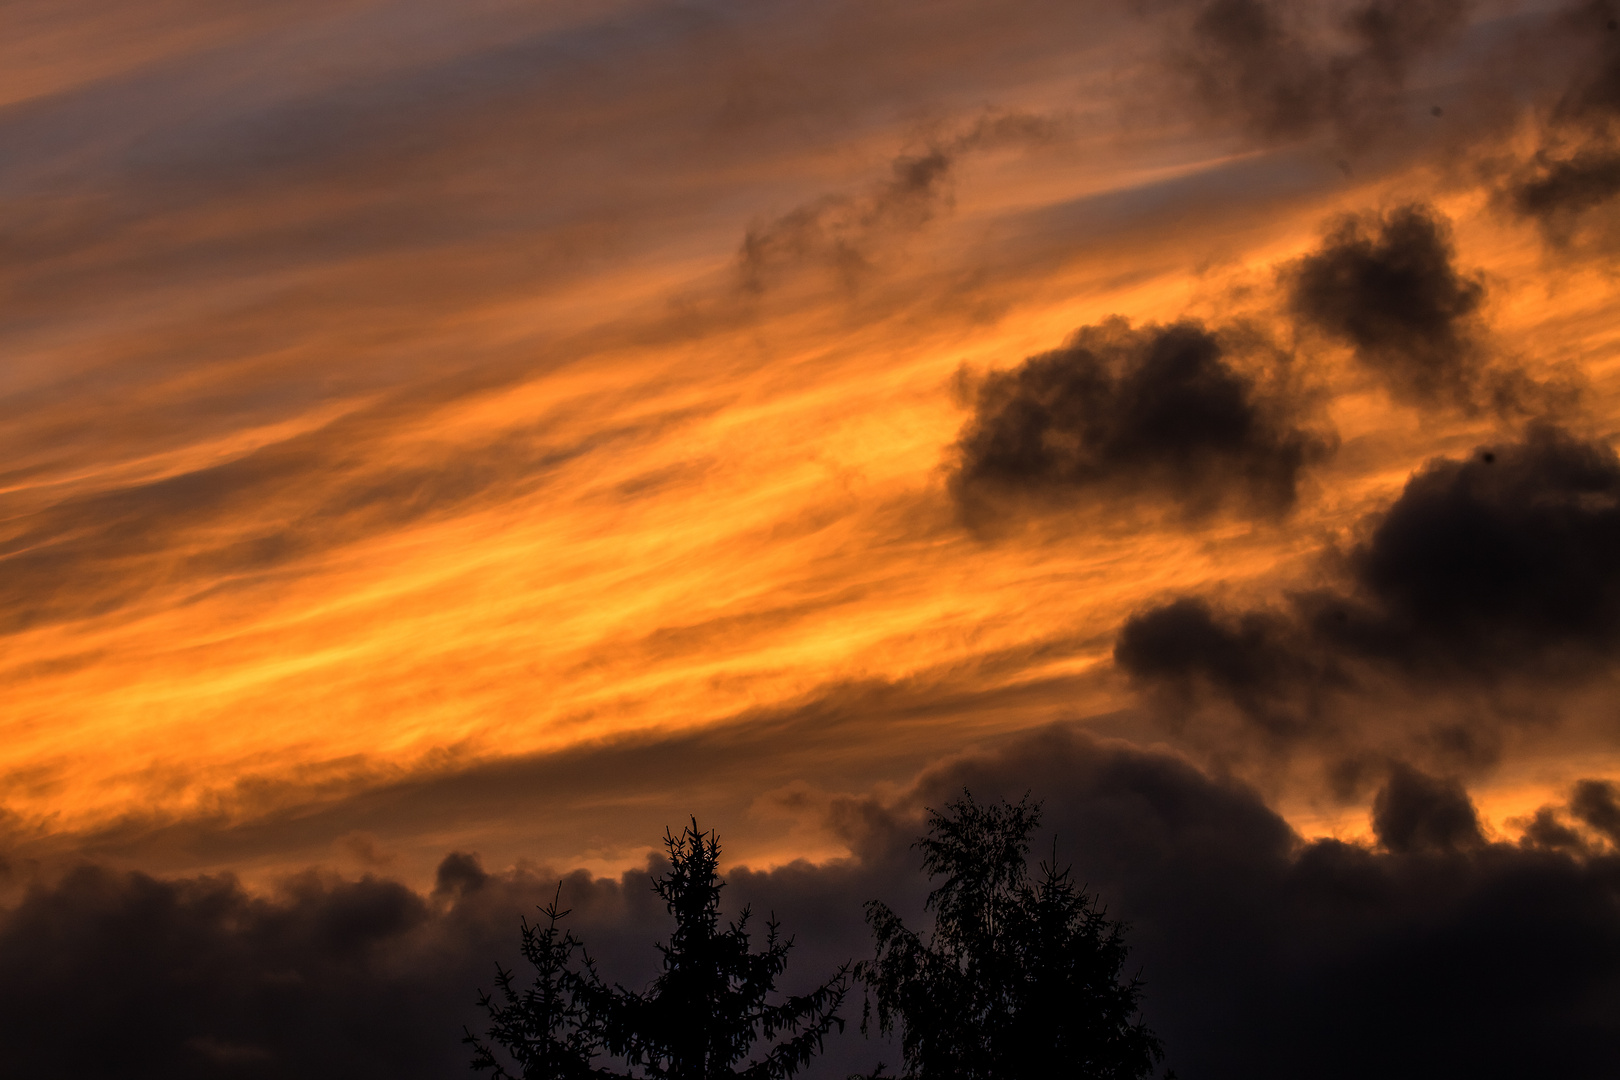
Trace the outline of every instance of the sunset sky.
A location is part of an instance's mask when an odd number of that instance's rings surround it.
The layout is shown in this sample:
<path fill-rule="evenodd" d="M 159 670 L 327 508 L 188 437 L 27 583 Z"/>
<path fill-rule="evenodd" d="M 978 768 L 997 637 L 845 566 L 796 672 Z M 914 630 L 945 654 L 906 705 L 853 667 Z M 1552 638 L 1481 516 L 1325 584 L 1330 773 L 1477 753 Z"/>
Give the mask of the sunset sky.
<path fill-rule="evenodd" d="M 1050 756 L 1150 761 L 1286 822 L 1279 860 L 1326 847 L 1390 859 L 1425 836 L 1456 858 L 1560 858 L 1619 897 L 1620 458 L 1620 12 L 1597 0 L 936 0 L 596 0 L 0 0 L 0 899 L 16 919 L 93 871 L 114 907 L 127 887 L 222 888 L 249 905 L 370 881 L 442 911 L 451 851 L 503 882 L 639 882 L 662 830 L 696 813 L 741 873 L 839 874 L 870 859 L 879 816 L 906 835 L 959 776 L 1089 807 Z M 1472 838 L 1374 819 L 1410 788 L 1475 809 Z M 206 1032 L 177 1042 L 222 1076 L 283 1051 Z M 1152 957 L 1155 910 L 1119 888 Z M 504 944 L 530 896 L 486 913 Z M 1206 1055 L 1183 1076 L 1227 1075 Z"/>

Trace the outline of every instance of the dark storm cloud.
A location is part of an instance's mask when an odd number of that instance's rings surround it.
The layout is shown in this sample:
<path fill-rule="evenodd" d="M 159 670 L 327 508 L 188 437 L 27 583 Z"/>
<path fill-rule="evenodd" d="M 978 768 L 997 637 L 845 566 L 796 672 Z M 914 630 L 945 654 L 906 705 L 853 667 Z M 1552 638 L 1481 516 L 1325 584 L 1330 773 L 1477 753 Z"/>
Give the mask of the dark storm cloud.
<path fill-rule="evenodd" d="M 522 967 L 516 952 L 518 918 L 553 898 L 559 875 L 521 870 L 490 873 L 470 851 L 446 855 L 428 896 L 375 877 L 349 882 L 312 872 L 289 879 L 270 895 L 251 895 L 231 876 L 166 880 L 85 865 L 48 886 L 37 886 L 0 918 L 0 1037 L 8 1048 L 4 1076 L 65 1072 L 86 1078 L 441 1077 L 467 1073 L 468 1054 L 459 1041 L 463 1025 L 479 1027 L 476 990 L 491 987 L 495 962 Z M 782 986 L 792 991 L 826 976 L 862 942 L 860 897 L 872 890 L 855 870 L 798 865 L 770 873 L 735 872 L 727 894 L 732 915 L 751 902 L 761 917 L 774 910 L 800 942 Z M 650 857 L 646 869 L 598 880 L 580 870 L 563 876 L 563 901 L 574 910 L 567 925 L 583 935 L 607 978 L 640 987 L 656 972 L 655 942 L 667 934 L 665 915 L 648 882 L 663 864 Z"/>
<path fill-rule="evenodd" d="M 1352 142 L 1369 139 L 1377 127 L 1387 127 L 1400 106 L 1409 74 L 1416 60 L 1442 46 L 1467 24 L 1472 4 L 1465 0 L 1378 0 L 1345 8 L 1328 8 L 1334 15 L 1324 26 L 1305 17 L 1323 9 L 1263 0 L 1213 0 L 1195 6 L 1184 58 L 1177 64 L 1192 75 L 1200 103 L 1222 119 L 1236 114 L 1247 128 L 1268 139 L 1299 139 L 1326 127 Z"/>
<path fill-rule="evenodd" d="M 1518 822 L 1524 828 L 1520 843 L 1525 846 L 1584 853 L 1620 846 L 1620 787 L 1611 781 L 1588 779 L 1573 784 L 1566 802 L 1562 805 L 1550 804 L 1539 807 L 1528 819 Z"/>
<path fill-rule="evenodd" d="M 1551 228 L 1567 228 L 1569 220 L 1608 201 L 1620 190 L 1620 150 L 1589 148 L 1577 151 L 1563 160 L 1541 154 L 1520 175 L 1510 188 L 1512 205 L 1521 214 L 1538 218 Z"/>
<path fill-rule="evenodd" d="M 1575 787 L 1570 802 L 1570 811 L 1577 818 L 1597 831 L 1611 843 L 1620 846 L 1620 793 L 1614 783 L 1592 780 L 1580 781 Z"/>
<path fill-rule="evenodd" d="M 1296 625 L 1288 612 L 1264 611 L 1227 612 L 1198 597 L 1184 597 L 1133 615 L 1122 627 L 1115 644 L 1114 662 L 1141 683 L 1174 691 L 1181 702 L 1192 702 L 1205 688 L 1233 702 L 1251 722 L 1275 737 L 1290 738 L 1304 734 L 1307 719 L 1317 713 L 1316 697 L 1333 681 L 1321 655 L 1301 646 Z"/>
<path fill-rule="evenodd" d="M 1154 491 L 1192 513 L 1205 513 L 1227 504 L 1260 515 L 1279 515 L 1294 506 L 1303 470 L 1331 453 L 1332 439 L 1307 427 L 1308 407 L 1290 381 L 1286 360 L 1254 332 L 1241 328 L 1212 330 L 1195 321 L 1135 327 L 1117 318 L 1079 330 L 1062 349 L 1033 356 L 1014 370 L 989 374 L 977 388 L 974 414 L 959 439 L 952 487 L 969 520 L 984 516 L 984 500 L 1029 499 L 1052 505 L 1080 502 L 1089 494 Z"/>
<path fill-rule="evenodd" d="M 1435 459 L 1411 477 L 1396 502 L 1363 523 L 1363 540 L 1331 559 L 1338 579 L 1272 610 L 1228 611 L 1197 598 L 1182 598 L 1136 614 L 1122 627 L 1114 650 L 1117 664 L 1143 685 L 1170 690 L 1185 704 L 1208 692 L 1235 705 L 1258 728 L 1275 737 L 1357 738 L 1343 726 L 1376 729 L 1381 721 L 1376 707 L 1331 724 L 1323 702 L 1394 680 L 1411 691 L 1466 688 L 1485 691 L 1521 680 L 1549 686 L 1571 685 L 1611 667 L 1620 651 L 1620 459 L 1606 442 L 1583 440 L 1557 428 L 1539 425 L 1517 442 L 1481 448 L 1465 459 Z M 1486 733 L 1491 722 L 1483 714 L 1474 721 Z"/>
<path fill-rule="evenodd" d="M 1097 743 L 1054 731 L 991 755 L 940 768 L 922 782 L 917 799 L 935 806 L 967 786 L 978 796 L 1042 794 L 1059 853 L 1131 929 L 1132 965 L 1141 965 L 1148 1020 L 1167 1042 L 1169 1067 L 1185 1077 L 1517 1076 L 1602 1074 L 1616 1068 L 1613 1014 L 1600 1005 L 1620 988 L 1620 862 L 1609 848 L 1586 857 L 1479 842 L 1446 817 L 1469 817 L 1473 810 L 1453 786 L 1413 774 L 1406 785 L 1428 791 L 1383 796 L 1450 844 L 1382 842 L 1383 851 L 1329 840 L 1303 843 L 1250 789 L 1212 778 L 1168 755 Z"/>
<path fill-rule="evenodd" d="M 431 917 L 425 901 L 401 885 L 374 880 L 336 884 L 311 877 L 293 882 L 275 899 L 252 899 L 231 879 L 201 878 L 170 882 L 85 867 L 48 889 L 36 889 L 4 917 L 0 937 L 5 977 L 0 983 L 8 1075 L 23 1076 L 65 1071 L 88 1077 L 159 1077 L 331 1075 L 410 1075 L 422 1050 L 411 1028 L 422 1019 L 420 1009 L 400 1008 L 415 992 L 454 1000 L 431 987 L 403 986 L 388 973 L 401 959 L 397 950 Z"/>
<path fill-rule="evenodd" d="M 1303 323 L 1353 347 L 1356 356 L 1397 398 L 1419 404 L 1475 404 L 1486 360 L 1479 311 L 1486 291 L 1479 275 L 1467 275 L 1457 270 L 1447 222 L 1428 207 L 1408 204 L 1385 215 L 1348 216 L 1335 223 L 1320 249 L 1284 269 L 1292 314 Z"/>
<path fill-rule="evenodd" d="M 845 862 L 728 872 L 727 911 L 775 912 L 798 941 L 787 976 L 806 983 L 870 948 L 860 905 L 879 897 L 919 921 L 924 886 L 912 848 L 924 805 L 939 806 L 968 786 L 982 799 L 1033 791 L 1045 799 L 1044 853 L 1050 838 L 1114 916 L 1130 921 L 1131 966 L 1146 979 L 1145 1009 L 1178 1074 L 1213 1078 L 1607 1075 L 1620 1068 L 1620 1030 L 1610 1003 L 1620 986 L 1620 859 L 1598 838 L 1578 850 L 1484 841 L 1460 788 L 1400 769 L 1377 799 L 1379 848 L 1301 839 L 1248 788 L 1204 774 L 1182 759 L 1051 729 L 1005 748 L 936 767 L 894 802 L 852 797 L 832 809 L 854 852 Z M 0 1028 L 16 1075 L 402 1078 L 452 1075 L 465 1069 L 460 1026 L 479 1023 L 472 992 L 514 956 L 517 918 L 552 897 L 558 874 L 487 868 L 469 851 L 446 856 L 430 897 L 377 878 L 346 882 L 306 873 L 269 896 L 250 896 L 228 877 L 168 881 L 86 867 L 34 891 L 0 918 Z M 563 874 L 563 903 L 608 979 L 639 986 L 651 975 L 667 920 L 647 882 L 662 864 L 613 879 Z M 808 1075 L 838 1078 L 895 1053 L 861 1038 L 853 1024 Z"/>
<path fill-rule="evenodd" d="M 1463 785 L 1455 780 L 1445 781 L 1424 774 L 1404 764 L 1397 764 L 1392 770 L 1388 781 L 1375 798 L 1372 809 L 1372 826 L 1381 844 L 1391 852 L 1402 853 L 1429 850 L 1444 852 L 1479 846 L 1484 839 L 1476 813 Z"/>
<path fill-rule="evenodd" d="M 1531 159 L 1515 169 L 1501 193 L 1506 204 L 1521 215 L 1536 219 L 1554 240 L 1568 240 L 1584 215 L 1620 195 L 1620 8 L 1608 0 L 1584 0 L 1565 9 L 1556 31 L 1546 37 L 1546 50 L 1557 59 L 1559 73 L 1565 77 L 1562 93 L 1541 118 L 1541 145 Z"/>
<path fill-rule="evenodd" d="M 1291 315 L 1298 325 L 1350 347 L 1356 359 L 1396 400 L 1420 407 L 1450 407 L 1472 412 L 1488 409 L 1507 415 L 1550 415 L 1567 409 L 1578 399 L 1578 380 L 1567 373 L 1539 381 L 1494 353 L 1481 312 L 1487 293 L 1482 273 L 1459 270 L 1447 219 L 1429 206 L 1411 203 L 1382 214 L 1344 215 L 1331 226 L 1319 249 L 1281 268 Z"/>
<path fill-rule="evenodd" d="M 1620 459 L 1606 442 L 1582 440 L 1554 427 L 1536 427 L 1520 442 L 1480 449 L 1466 459 L 1435 460 L 1409 480 L 1400 498 L 1378 519 L 1368 539 L 1350 553 L 1350 568 L 1360 591 L 1380 607 L 1383 619 L 1367 625 L 1350 619 L 1335 635 L 1342 642 L 1376 648 L 1367 632 L 1381 630 L 1388 634 L 1389 654 L 1419 652 L 1406 662 L 1412 667 L 1483 674 L 1489 666 L 1608 659 L 1620 644 Z"/>

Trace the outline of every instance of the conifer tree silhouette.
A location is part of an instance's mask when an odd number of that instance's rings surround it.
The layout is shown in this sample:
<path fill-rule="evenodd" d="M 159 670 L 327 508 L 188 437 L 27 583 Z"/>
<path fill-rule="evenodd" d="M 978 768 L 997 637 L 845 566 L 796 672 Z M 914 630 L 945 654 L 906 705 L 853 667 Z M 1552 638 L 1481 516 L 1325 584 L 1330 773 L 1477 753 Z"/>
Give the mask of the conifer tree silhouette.
<path fill-rule="evenodd" d="M 495 1080 L 787 1080 L 818 1053 L 831 1029 L 845 1026 L 838 1012 L 848 992 L 848 964 L 809 994 L 778 996 L 775 981 L 785 971 L 792 940 L 782 938 L 775 918 L 768 920 L 763 950 L 751 950 L 748 907 L 723 928 L 720 919 L 719 841 L 714 833 L 699 830 L 695 818 L 679 836 L 665 830 L 670 870 L 652 884 L 676 922 L 668 943 L 660 946 L 663 969 L 646 993 L 604 984 L 578 938 L 560 929 L 560 895 L 543 910 L 545 924 L 522 923 L 522 953 L 537 972 L 532 985 L 519 991 L 513 972 L 496 965 L 498 996 L 480 993 L 480 1002 L 492 1020 L 483 1040 L 465 1029 L 463 1041 L 474 1046 L 473 1070 L 491 1070 Z M 593 1065 L 598 1055 L 624 1067 L 623 1071 Z M 518 1071 L 514 1073 L 496 1052 L 498 1046 Z M 749 1056 L 763 1042 L 761 1057 Z"/>
<path fill-rule="evenodd" d="M 981 805 L 966 791 L 942 813 L 930 810 L 928 834 L 917 842 L 929 877 L 944 879 L 930 894 L 926 906 L 935 916 L 933 931 L 926 942 L 881 901 L 868 902 L 866 914 L 877 944 L 874 958 L 856 965 L 855 974 L 870 992 L 862 1027 L 867 1030 L 875 997 L 877 1025 L 885 1034 L 900 1028 L 905 1080 L 1012 1080 L 1058 1076 L 1134 1080 L 1149 1076 L 1163 1055 L 1161 1044 L 1137 1016 L 1142 984 L 1120 976 L 1128 953 L 1122 930 L 1054 861 L 1040 864 L 1041 879 L 1031 882 L 1028 871 L 1029 839 L 1039 823 L 1040 808 L 1026 797 L 1017 804 Z"/>
<path fill-rule="evenodd" d="M 561 931 L 558 924 L 570 911 L 560 909 L 561 882 L 555 899 L 540 910 L 547 922 L 533 925 L 523 918 L 521 925 L 521 952 L 536 971 L 532 984 L 519 991 L 513 971 L 496 964 L 496 984 L 501 998 L 480 991 L 479 1002 L 491 1017 L 484 1041 L 465 1028 L 463 1042 L 473 1045 L 472 1068 L 477 1071 L 491 1070 L 492 1080 L 580 1080 L 613 1075 L 592 1067 L 592 1059 L 602 1051 L 602 1027 L 596 1006 L 601 996 L 601 984 L 581 942 L 570 932 Z M 493 1050 L 499 1045 L 519 1071 L 513 1074 Z M 581 957 L 576 967 L 575 952 Z"/>
<path fill-rule="evenodd" d="M 676 922 L 668 943 L 661 946 L 663 969 L 645 994 L 616 989 L 607 1012 L 606 1046 L 650 1080 L 716 1080 L 741 1076 L 750 1080 L 785 1080 L 813 1058 L 833 1028 L 844 1029 L 838 1011 L 848 991 L 847 966 L 811 992 L 771 1003 L 776 981 L 785 969 L 792 942 L 781 937 L 774 917 L 767 921 L 764 949 L 751 952 L 748 925 L 752 914 L 745 906 L 736 921 L 722 929 L 718 906 L 724 882 L 717 875 L 720 847 L 715 833 L 699 830 L 695 817 L 678 837 L 666 829 L 665 843 L 671 869 L 653 885 Z M 767 1044 L 763 1056 L 743 1062 L 760 1040 Z"/>

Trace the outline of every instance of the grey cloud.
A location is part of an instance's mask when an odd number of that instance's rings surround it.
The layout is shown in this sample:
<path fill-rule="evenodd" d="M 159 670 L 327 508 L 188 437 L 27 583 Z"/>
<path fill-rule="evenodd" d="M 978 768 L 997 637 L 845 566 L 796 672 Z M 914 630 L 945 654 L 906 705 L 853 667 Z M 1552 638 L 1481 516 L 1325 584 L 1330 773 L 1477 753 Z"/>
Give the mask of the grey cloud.
<path fill-rule="evenodd" d="M 1402 399 L 1428 404 L 1443 402 L 1472 405 L 1478 393 L 1477 383 L 1485 360 L 1479 311 L 1486 291 L 1479 277 L 1456 270 L 1447 222 L 1426 206 L 1408 204 L 1385 215 L 1349 216 L 1336 223 L 1320 248 L 1285 270 L 1293 313 L 1300 320 L 1353 346 L 1358 359 Z"/>
<path fill-rule="evenodd" d="M 84 867 L 49 888 L 37 888 L 3 917 L 0 945 L 10 977 L 1 982 L 9 1069 L 21 1075 L 64 1069 L 86 1076 L 282 1076 L 306 1068 L 341 1075 L 378 1075 L 419 1068 L 411 1027 L 421 1012 L 400 1006 L 397 948 L 431 917 L 426 902 L 405 887 L 375 879 L 333 884 L 312 877 L 292 881 L 274 901 L 251 898 L 231 879 L 201 878 L 172 882 Z M 454 996 L 418 984 L 405 995 L 454 1002 Z M 370 1030 L 372 1038 L 347 1037 L 354 1030 Z"/>
<path fill-rule="evenodd" d="M 1372 807 L 1372 827 L 1380 843 L 1391 852 L 1402 853 L 1430 850 L 1444 852 L 1477 847 L 1485 841 L 1477 816 L 1463 784 L 1454 780 L 1448 781 L 1428 776 L 1402 763 L 1396 763 L 1384 788 L 1378 792 Z"/>
<path fill-rule="evenodd" d="M 769 222 L 748 228 L 737 258 L 742 288 L 753 293 L 761 293 L 772 279 L 801 264 L 826 265 L 848 286 L 852 286 L 860 275 L 871 270 L 877 244 L 921 227 L 949 203 L 949 176 L 955 164 L 955 154 L 938 147 L 914 156 L 900 156 L 891 165 L 891 176 L 860 197 L 829 195 L 797 208 Z"/>
<path fill-rule="evenodd" d="M 1620 29 L 1620 9 L 1608 0 L 1576 0 L 1564 10 L 1556 28 L 1544 38 L 1543 48 L 1555 58 L 1564 89 L 1556 101 L 1542 110 L 1540 147 L 1529 159 L 1511 168 L 1498 193 L 1502 202 L 1517 214 L 1537 221 L 1552 241 L 1568 243 L 1590 213 L 1610 202 L 1620 191 Z"/>
<path fill-rule="evenodd" d="M 1520 842 L 1524 846 L 1542 848 L 1555 851 L 1585 852 L 1587 845 L 1581 834 L 1562 820 L 1557 808 L 1544 805 L 1522 823 L 1523 829 Z"/>
<path fill-rule="evenodd" d="M 1024 499 L 1047 505 L 1079 504 L 1089 496 L 1127 493 L 1135 499 L 1150 491 L 1197 515 L 1225 507 L 1269 517 L 1292 509 L 1305 468 L 1329 456 L 1335 441 L 1312 427 L 1310 403 L 1293 384 L 1286 360 L 1255 331 L 1240 327 L 1209 329 L 1194 321 L 1134 328 L 1119 318 L 1079 330 L 1064 348 L 1032 357 L 1011 371 L 991 373 L 978 385 L 973 415 L 957 443 L 952 488 L 970 521 L 992 516 L 981 504 Z"/>
<path fill-rule="evenodd" d="M 1575 782 L 1565 803 L 1542 805 L 1522 823 L 1524 831 L 1520 843 L 1525 846 L 1587 854 L 1610 847 L 1620 849 L 1620 786 L 1607 780 L 1586 779 Z"/>
<path fill-rule="evenodd" d="M 1598 832 L 1616 846 L 1620 846 L 1620 791 L 1614 783 L 1586 779 L 1575 786 L 1570 802 L 1570 810 L 1575 816 Z"/>
<path fill-rule="evenodd" d="M 1589 147 L 1576 151 L 1566 158 L 1557 158 L 1542 152 L 1522 171 L 1509 190 L 1510 203 L 1520 214 L 1539 219 L 1550 228 L 1561 233 L 1567 231 L 1572 221 L 1585 212 L 1602 205 L 1620 191 L 1620 151 Z"/>
<path fill-rule="evenodd" d="M 1505 415 L 1545 415 L 1564 409 L 1577 399 L 1577 384 L 1569 377 L 1539 382 L 1497 354 L 1481 313 L 1487 295 L 1483 275 L 1458 268 L 1447 219 L 1428 205 L 1411 203 L 1382 214 L 1343 215 L 1328 231 L 1319 249 L 1281 268 L 1291 315 L 1299 324 L 1351 347 L 1355 358 L 1395 399 L 1424 408 L 1449 407 L 1471 412 L 1489 409 Z"/>
<path fill-rule="evenodd" d="M 1538 426 L 1518 441 L 1480 448 L 1465 459 L 1435 459 L 1413 475 L 1392 505 L 1363 522 L 1361 542 L 1327 560 L 1333 578 L 1271 609 L 1231 610 L 1187 596 L 1138 613 L 1123 626 L 1116 643 L 1115 662 L 1142 686 L 1170 691 L 1184 709 L 1207 695 L 1233 705 L 1255 730 L 1278 747 L 1302 741 L 1339 751 L 1394 740 L 1436 740 L 1463 755 L 1490 755 L 1514 713 L 1491 707 L 1491 692 L 1520 682 L 1566 693 L 1612 669 L 1620 644 L 1620 463 L 1609 444 Z M 1419 701 L 1454 696 L 1470 714 L 1448 733 L 1372 704 L 1393 690 Z"/>
<path fill-rule="evenodd" d="M 836 4 L 809 10 L 774 4 L 745 9 L 641 3 L 570 15 L 526 9 L 401 13 L 390 4 L 279 32 L 264 30 L 0 109 L 0 140 L 21 151 L 0 162 L 0 188 L 23 212 L 0 224 L 0 267 L 37 302 L 91 269 L 99 276 L 165 267 L 227 264 L 239 272 L 336 252 L 373 253 L 527 231 L 546 233 L 591 221 L 609 231 L 730 196 L 736 172 L 840 143 L 855 124 L 895 107 L 904 112 L 965 78 L 991 90 L 1020 69 L 951 46 L 965 33 L 979 44 L 1050 51 L 1071 43 L 1042 31 L 1065 6 L 1036 0 L 986 27 L 976 4 L 942 6 L 928 27 L 917 27 L 904 5 Z M 759 56 L 805 84 L 762 104 L 737 79 Z M 259 209 L 224 237 L 207 221 L 248 205 Z M 281 74 L 273 84 L 239 77 L 243 69 Z"/>
<path fill-rule="evenodd" d="M 1303 5 L 1267 0 L 1205 0 L 1167 5 L 1173 13 L 1171 76 L 1179 82 L 1178 107 L 1236 127 L 1265 143 L 1296 142 L 1329 132 L 1348 174 L 1426 161 L 1470 184 L 1483 177 L 1502 207 L 1539 223 L 1550 240 L 1564 245 L 1620 190 L 1615 160 L 1620 141 L 1620 11 L 1611 0 L 1574 0 L 1561 4 L 1515 5 L 1476 4 L 1468 0 L 1359 0 Z M 1511 144 L 1514 131 L 1527 123 L 1540 131 L 1539 148 L 1526 159 Z"/>
<path fill-rule="evenodd" d="M 844 862 L 728 872 L 727 910 L 774 911 L 797 941 L 788 976 L 805 981 L 870 948 L 859 907 L 877 897 L 918 919 L 925 887 L 911 843 L 923 810 L 969 787 L 982 799 L 1033 791 L 1045 799 L 1048 837 L 1113 914 L 1128 921 L 1133 966 L 1144 977 L 1147 1019 L 1164 1038 L 1177 1073 L 1214 1078 L 1428 1076 L 1456 1069 L 1471 1076 L 1604 1075 L 1620 1065 L 1613 1012 L 1601 1005 L 1620 989 L 1620 863 L 1606 846 L 1575 851 L 1482 841 L 1465 826 L 1473 812 L 1465 793 L 1414 773 L 1386 787 L 1382 851 L 1328 840 L 1304 842 L 1249 789 L 1206 775 L 1180 758 L 1053 730 L 936 767 L 894 799 L 852 798 L 836 809 L 855 854 Z M 0 1014 L 10 1061 L 28 1070 L 71 1067 L 78 1076 L 432 1076 L 463 1069 L 459 1027 L 479 1021 L 471 993 L 515 952 L 517 916 L 550 899 L 560 876 L 570 921 L 609 978 L 635 986 L 651 975 L 664 919 L 647 881 L 660 863 L 610 879 L 540 870 L 491 870 L 465 850 L 447 855 L 431 897 L 383 880 L 296 876 L 270 895 L 250 896 L 228 877 L 165 880 L 86 867 L 35 890 L 0 917 Z M 892 1048 L 863 1041 L 852 1027 L 809 1075 L 835 1077 L 893 1056 Z"/>
<path fill-rule="evenodd" d="M 886 249 L 951 207 L 953 174 L 964 155 L 995 147 L 1036 143 L 1051 139 L 1062 125 L 1050 118 L 1030 114 L 989 112 L 956 134 L 931 138 L 924 149 L 899 155 L 890 164 L 888 176 L 857 194 L 830 194 L 813 200 L 771 220 L 749 227 L 736 258 L 740 282 L 745 291 L 757 294 L 801 266 L 820 266 L 831 270 L 846 287 L 853 287 L 862 275 L 873 270 Z"/>
<path fill-rule="evenodd" d="M 1183 61 L 1192 76 L 1202 106 L 1221 118 L 1235 115 L 1243 126 L 1268 139 L 1297 139 L 1327 127 L 1351 143 L 1365 142 L 1396 122 L 1413 64 L 1453 38 L 1467 23 L 1473 5 L 1466 0 L 1377 0 L 1348 7 L 1288 5 L 1267 0 L 1212 0 L 1195 6 Z M 1321 25 L 1309 16 L 1332 11 L 1330 25 Z"/>
<path fill-rule="evenodd" d="M 1333 841 L 1302 842 L 1253 792 L 1231 782 L 1214 781 L 1178 758 L 1117 745 L 1093 743 L 1054 731 L 991 754 L 940 767 L 920 782 L 916 799 L 935 805 L 967 784 L 977 796 L 1043 794 L 1059 853 L 1130 927 L 1133 959 L 1146 983 L 1147 1019 L 1165 1038 L 1177 1074 L 1218 1077 L 1424 1075 L 1457 1069 L 1472 1075 L 1510 1076 L 1544 1067 L 1579 1072 L 1610 1054 L 1599 1027 L 1564 1027 L 1577 1000 L 1594 1001 L 1613 990 L 1620 961 L 1620 926 L 1606 897 L 1620 885 L 1620 866 L 1611 852 L 1583 857 L 1475 842 L 1464 827 L 1429 829 L 1452 842 L 1378 851 Z M 1440 784 L 1441 812 L 1419 808 L 1416 819 L 1472 816 L 1466 795 Z M 1503 948 L 1498 927 L 1534 925 L 1548 936 Z M 1510 988 L 1526 977 L 1548 996 L 1529 1001 Z M 1383 802 L 1424 803 L 1424 798 L 1385 794 Z M 1548 1031 L 1550 1040 L 1527 1036 L 1532 1029 Z"/>

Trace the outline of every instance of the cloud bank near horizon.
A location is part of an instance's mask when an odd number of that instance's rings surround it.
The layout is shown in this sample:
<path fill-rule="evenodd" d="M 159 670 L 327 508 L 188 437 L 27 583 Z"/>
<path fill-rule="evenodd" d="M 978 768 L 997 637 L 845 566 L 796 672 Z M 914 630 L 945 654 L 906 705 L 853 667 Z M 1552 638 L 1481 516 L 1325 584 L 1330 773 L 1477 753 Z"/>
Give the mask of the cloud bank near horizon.
<path fill-rule="evenodd" d="M 918 922 L 925 885 L 911 847 L 925 805 L 939 805 L 968 786 L 980 799 L 1044 792 L 1044 831 L 1114 916 L 1130 922 L 1131 966 L 1146 980 L 1145 1015 L 1171 1050 L 1166 1064 L 1186 1076 L 1240 1077 L 1422 1075 L 1459 1069 L 1481 1076 L 1605 1072 L 1616 1065 L 1612 1012 L 1604 1008 L 1620 977 L 1620 933 L 1611 915 L 1620 887 L 1620 812 L 1615 785 L 1589 781 L 1543 810 L 1521 843 L 1487 839 L 1462 788 L 1403 766 L 1390 773 L 1373 803 L 1376 846 L 1302 840 L 1249 787 L 1208 775 L 1178 757 L 1055 729 L 936 768 L 892 799 L 841 799 L 828 812 L 852 845 L 847 860 L 727 873 L 726 906 L 773 912 L 795 938 L 788 979 L 808 984 L 870 947 L 861 914 L 864 900 L 881 898 Z M 458 1032 L 478 1021 L 473 988 L 489 983 L 494 961 L 513 962 L 517 913 L 551 899 L 559 877 L 569 918 L 607 978 L 634 986 L 650 978 L 666 917 L 647 882 L 659 860 L 611 879 L 530 866 L 491 872 L 470 852 L 445 855 L 431 890 L 419 893 L 384 877 L 291 876 L 269 895 L 248 894 L 230 877 L 163 879 L 86 867 L 30 894 L 0 918 L 0 1013 L 12 1061 L 25 1068 L 71 1067 L 85 1075 L 430 1077 L 464 1069 Z M 895 1050 L 861 1038 L 852 1023 L 810 1075 L 845 1075 Z M 134 1008 L 121 987 L 142 987 Z"/>

